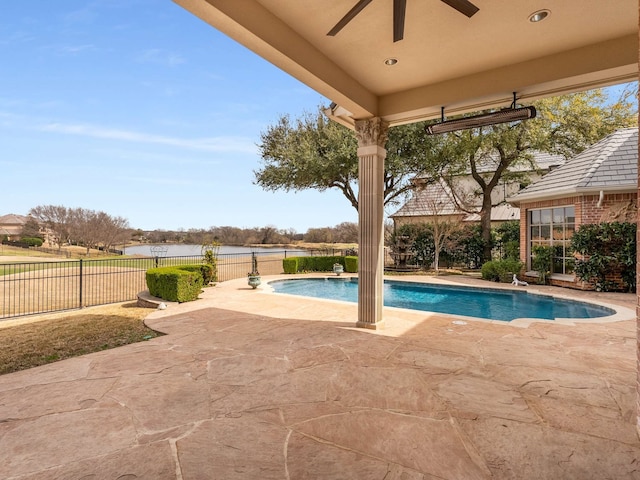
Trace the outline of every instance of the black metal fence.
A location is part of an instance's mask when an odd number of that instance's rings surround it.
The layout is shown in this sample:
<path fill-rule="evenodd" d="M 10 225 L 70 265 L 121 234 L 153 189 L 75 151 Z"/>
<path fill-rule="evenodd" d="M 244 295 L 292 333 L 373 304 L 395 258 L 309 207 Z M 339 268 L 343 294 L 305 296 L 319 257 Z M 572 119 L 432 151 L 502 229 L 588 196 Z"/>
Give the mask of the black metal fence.
<path fill-rule="evenodd" d="M 193 256 L 109 258 L 0 264 L 0 320 L 15 317 L 75 309 L 92 306 L 136 300 L 138 293 L 146 289 L 145 273 L 147 269 L 155 267 L 202 263 L 203 256 Z M 282 259 L 300 254 L 299 252 L 278 251 L 235 254 L 221 254 L 217 255 L 218 275 L 218 282 L 245 277 L 252 269 L 252 259 L 256 258 L 260 275 L 272 275 L 282 273 Z M 306 253 L 314 255 L 332 255 L 340 253 L 331 249 Z"/>

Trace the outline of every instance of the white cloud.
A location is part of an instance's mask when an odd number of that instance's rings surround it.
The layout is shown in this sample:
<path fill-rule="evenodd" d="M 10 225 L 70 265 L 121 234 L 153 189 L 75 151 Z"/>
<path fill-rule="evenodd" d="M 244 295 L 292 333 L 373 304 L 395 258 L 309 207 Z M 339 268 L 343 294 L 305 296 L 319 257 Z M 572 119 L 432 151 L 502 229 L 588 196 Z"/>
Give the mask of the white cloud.
<path fill-rule="evenodd" d="M 75 54 L 83 52 L 89 50 L 95 50 L 95 46 L 92 44 L 86 44 L 84 45 L 67 45 L 58 47 L 58 52 L 64 54 Z"/>
<path fill-rule="evenodd" d="M 144 143 L 166 145 L 181 148 L 212 152 L 256 153 L 257 149 L 252 139 L 243 137 L 227 136 L 189 139 L 143 133 L 134 131 L 120 130 L 85 124 L 72 124 L 50 123 L 38 127 L 41 131 L 108 139 Z"/>
<path fill-rule="evenodd" d="M 173 67 L 187 62 L 182 56 L 162 49 L 150 49 L 139 53 L 136 58 L 137 61 L 143 63 L 151 63 Z"/>

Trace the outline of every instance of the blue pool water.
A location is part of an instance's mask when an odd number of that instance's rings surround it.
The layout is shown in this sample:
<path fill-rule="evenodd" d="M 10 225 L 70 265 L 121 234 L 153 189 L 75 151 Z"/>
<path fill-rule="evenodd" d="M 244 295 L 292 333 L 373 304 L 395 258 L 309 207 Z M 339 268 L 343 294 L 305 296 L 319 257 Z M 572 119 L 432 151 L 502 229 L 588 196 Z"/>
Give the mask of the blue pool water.
<path fill-rule="evenodd" d="M 536 318 L 552 320 L 556 318 L 594 318 L 612 315 L 615 311 L 605 307 L 588 303 L 554 298 L 552 296 L 529 294 L 525 291 L 508 291 L 496 289 L 450 286 L 437 286 L 418 283 L 384 280 L 384 305 L 394 307 L 506 321 L 510 321 L 517 318 Z M 274 288 L 275 292 L 329 299 L 356 302 L 358 297 L 357 278 L 326 278 L 298 279 L 275 281 L 268 283 Z"/>

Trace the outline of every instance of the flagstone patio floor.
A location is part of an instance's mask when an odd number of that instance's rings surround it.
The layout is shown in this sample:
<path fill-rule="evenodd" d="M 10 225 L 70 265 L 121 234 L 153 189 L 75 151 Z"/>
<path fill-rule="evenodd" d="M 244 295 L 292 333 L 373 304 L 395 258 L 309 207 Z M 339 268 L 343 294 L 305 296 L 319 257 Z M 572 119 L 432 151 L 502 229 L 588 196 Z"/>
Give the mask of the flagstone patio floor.
<path fill-rule="evenodd" d="M 528 288 L 599 300 L 625 307 L 621 322 L 565 324 L 537 321 L 525 327 L 421 312 L 385 309 L 386 329 L 374 331 L 355 328 L 357 305 L 274 294 L 264 285 L 252 291 L 243 278 L 206 289 L 200 300 L 149 312 L 148 325 L 167 334 L 143 343 L 79 357 L 0 377 L 0 478 L 21 480 L 82 479 L 368 479 L 380 480 L 551 479 L 640 479 L 640 443 L 636 426 L 636 297 L 632 294 L 595 294 L 532 286 Z M 440 282 L 480 283 L 469 278 L 443 277 Z"/>

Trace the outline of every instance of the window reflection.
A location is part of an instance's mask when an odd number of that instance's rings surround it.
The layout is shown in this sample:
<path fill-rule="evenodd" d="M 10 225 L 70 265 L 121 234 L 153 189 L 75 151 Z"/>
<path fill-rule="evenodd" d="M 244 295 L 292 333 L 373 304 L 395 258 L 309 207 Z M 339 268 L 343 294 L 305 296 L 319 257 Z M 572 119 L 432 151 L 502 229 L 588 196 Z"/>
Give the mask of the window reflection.
<path fill-rule="evenodd" d="M 528 211 L 528 217 L 530 226 L 529 231 L 529 250 L 528 267 L 531 268 L 532 248 L 535 245 L 553 246 L 554 252 L 553 269 L 552 273 L 565 274 L 572 274 L 574 270 L 575 260 L 570 249 L 570 241 L 575 231 L 575 210 L 573 206 L 568 206 L 564 207 L 559 207 L 531 210 Z"/>

